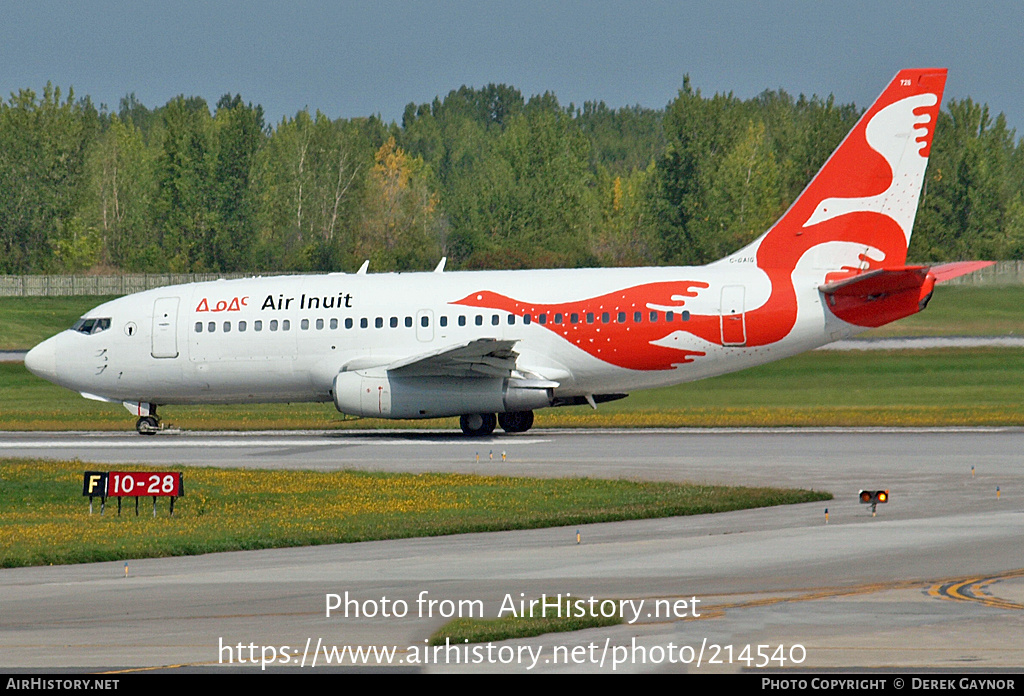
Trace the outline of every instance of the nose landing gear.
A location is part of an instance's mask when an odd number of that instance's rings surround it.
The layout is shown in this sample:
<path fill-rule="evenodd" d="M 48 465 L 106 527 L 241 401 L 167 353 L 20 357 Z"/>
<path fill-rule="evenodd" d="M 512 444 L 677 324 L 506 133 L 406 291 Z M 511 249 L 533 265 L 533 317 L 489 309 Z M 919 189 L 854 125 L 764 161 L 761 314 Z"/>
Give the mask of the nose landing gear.
<path fill-rule="evenodd" d="M 128 411 L 138 416 L 136 423 L 136 429 L 139 434 L 144 435 L 154 435 L 160 428 L 160 422 L 157 413 L 157 405 L 152 403 L 144 402 L 132 402 L 126 401 L 122 403 Z"/>

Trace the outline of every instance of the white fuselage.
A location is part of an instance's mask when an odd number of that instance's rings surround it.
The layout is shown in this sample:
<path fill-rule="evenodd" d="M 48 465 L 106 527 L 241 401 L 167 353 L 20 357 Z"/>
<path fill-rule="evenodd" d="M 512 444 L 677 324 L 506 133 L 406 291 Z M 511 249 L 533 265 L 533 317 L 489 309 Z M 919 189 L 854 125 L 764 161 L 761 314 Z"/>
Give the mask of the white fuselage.
<path fill-rule="evenodd" d="M 339 372 L 385 366 L 398 360 L 482 338 L 516 340 L 517 366 L 523 372 L 558 383 L 555 396 L 584 396 L 664 386 L 738 370 L 805 351 L 858 330 L 832 316 L 822 305 L 819 287 L 824 275 L 819 272 L 793 278 L 799 312 L 784 339 L 766 345 L 746 346 L 753 311 L 764 305 L 772 291 L 767 277 L 751 264 L 730 266 L 721 262 L 707 267 L 311 275 L 256 278 L 172 286 L 124 297 L 96 307 L 84 317 L 110 320 L 108 329 L 87 334 L 69 329 L 37 347 L 34 364 L 46 363 L 53 352 L 52 380 L 70 389 L 107 400 L 167 404 L 330 401 L 332 382 Z M 620 290 L 683 281 L 702 284 L 693 297 L 661 296 L 623 306 L 601 299 Z M 455 304 L 480 290 L 515 298 L 524 304 L 568 307 L 556 328 L 555 311 L 528 312 Z M 653 342 L 679 352 L 678 363 L 623 367 L 602 357 L 614 349 L 621 354 L 640 351 Z M 694 322 L 719 323 L 724 312 L 742 325 L 733 341 L 689 332 Z M 595 337 L 608 346 L 594 349 Z M 572 338 L 584 334 L 582 347 Z M 638 342 L 638 328 L 648 332 Z"/>

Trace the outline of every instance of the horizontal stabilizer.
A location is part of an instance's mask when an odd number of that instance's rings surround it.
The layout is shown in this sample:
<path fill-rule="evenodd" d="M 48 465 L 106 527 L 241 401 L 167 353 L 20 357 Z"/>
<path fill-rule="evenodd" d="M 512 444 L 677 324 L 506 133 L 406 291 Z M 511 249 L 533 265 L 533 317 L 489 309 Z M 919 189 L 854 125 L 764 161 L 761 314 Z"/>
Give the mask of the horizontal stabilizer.
<path fill-rule="evenodd" d="M 929 268 L 925 266 L 915 266 L 895 269 L 878 269 L 820 285 L 819 290 L 827 295 L 854 296 L 873 296 L 881 294 L 897 292 L 911 288 L 920 287 L 929 272 Z"/>
<path fill-rule="evenodd" d="M 935 277 L 937 283 L 945 282 L 954 278 L 972 273 L 995 264 L 993 261 L 961 261 L 942 264 L 931 267 L 930 274 Z"/>
<path fill-rule="evenodd" d="M 931 295 L 935 280 L 925 265 L 890 269 L 879 269 L 823 284 L 818 289 L 824 294 L 827 306 L 834 315 L 851 324 L 864 327 L 877 327 L 918 312 L 923 309 Z"/>

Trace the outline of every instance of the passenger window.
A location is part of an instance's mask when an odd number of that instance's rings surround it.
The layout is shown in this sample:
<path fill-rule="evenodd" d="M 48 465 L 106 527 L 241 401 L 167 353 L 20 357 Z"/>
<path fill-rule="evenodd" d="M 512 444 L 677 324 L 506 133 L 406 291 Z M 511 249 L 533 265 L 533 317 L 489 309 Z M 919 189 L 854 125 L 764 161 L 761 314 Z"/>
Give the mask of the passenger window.
<path fill-rule="evenodd" d="M 475 323 L 478 327 L 483 325 L 483 319 L 482 315 L 477 315 L 475 318 Z"/>
<path fill-rule="evenodd" d="M 588 324 L 592 324 L 594 323 L 595 315 L 592 313 L 588 312 L 587 314 L 586 312 L 586 323 Z"/>
<path fill-rule="evenodd" d="M 461 326 L 465 326 L 466 324 L 466 317 L 462 315 L 461 314 L 458 318 L 458 325 Z"/>
<path fill-rule="evenodd" d="M 658 314 L 656 311 L 652 311 L 649 316 L 650 322 L 655 323 L 658 321 Z"/>
<path fill-rule="evenodd" d="M 554 324 L 558 325 L 562 324 L 563 319 L 563 315 L 560 313 L 556 313 L 554 316 Z"/>
<path fill-rule="evenodd" d="M 225 321 L 224 323 L 223 321 L 223 330 L 226 334 L 227 333 L 231 331 L 231 324 L 229 321 Z"/>
<path fill-rule="evenodd" d="M 360 319 L 360 328 L 364 329 L 368 328 L 369 323 L 367 318 L 364 317 Z"/>
<path fill-rule="evenodd" d="M 399 323 L 398 318 L 396 317 L 391 317 L 389 321 L 389 324 L 390 328 L 397 328 Z"/>
<path fill-rule="evenodd" d="M 290 330 L 290 320 L 287 320 L 287 319 L 282 321 L 282 331 L 286 331 Z"/>
<path fill-rule="evenodd" d="M 308 330 L 309 326 L 309 320 L 307 319 L 302 319 L 300 323 L 300 328 L 303 330 Z"/>
<path fill-rule="evenodd" d="M 441 316 L 439 319 L 440 326 L 443 327 L 447 327 L 448 323 L 448 317 L 446 316 Z"/>
<path fill-rule="evenodd" d="M 339 325 L 338 320 L 337 318 L 334 318 L 330 319 L 330 325 L 329 325 L 331 330 L 335 330 L 337 329 Z"/>
<path fill-rule="evenodd" d="M 674 312 L 670 311 L 666 311 L 666 321 L 670 322 L 673 321 L 674 317 Z"/>
<path fill-rule="evenodd" d="M 547 321 L 547 315 L 545 314 L 539 314 L 537 320 L 538 318 L 538 322 L 542 325 L 546 325 Z"/>
<path fill-rule="evenodd" d="M 682 321 L 689 321 L 690 317 L 690 314 L 688 310 L 684 310 L 680 315 Z"/>
<path fill-rule="evenodd" d="M 420 318 L 420 322 L 421 326 L 425 328 L 429 326 L 429 317 L 425 315 Z"/>
<path fill-rule="evenodd" d="M 382 317 L 376 317 L 375 320 L 374 324 L 377 329 L 383 328 L 384 322 Z"/>
<path fill-rule="evenodd" d="M 259 332 L 263 331 L 262 330 L 263 324 L 262 320 L 255 320 L 254 323 L 254 331 Z"/>
<path fill-rule="evenodd" d="M 412 328 L 413 326 L 413 319 L 411 316 L 407 316 L 404 321 L 405 323 L 405 327 L 408 328 Z"/>
<path fill-rule="evenodd" d="M 621 324 L 626 322 L 626 313 L 624 312 L 619 312 L 617 316 L 617 322 Z"/>
<path fill-rule="evenodd" d="M 530 314 L 525 314 L 523 317 L 523 323 L 527 325 L 531 324 L 532 318 Z"/>
<path fill-rule="evenodd" d="M 243 320 L 238 322 L 238 328 L 239 332 L 245 332 L 247 329 L 247 322 Z"/>
<path fill-rule="evenodd" d="M 500 319 L 498 315 L 492 315 L 491 322 L 492 325 L 496 326 L 500 323 Z"/>
<path fill-rule="evenodd" d="M 579 323 L 579 314 L 577 313 L 572 313 L 570 317 L 570 323 L 574 324 Z"/>
<path fill-rule="evenodd" d="M 345 321 L 345 328 L 348 329 L 352 329 L 354 325 L 354 322 L 352 318 L 346 318 Z"/>
<path fill-rule="evenodd" d="M 634 323 L 642 323 L 642 312 L 637 311 L 639 312 L 634 312 L 634 316 L 633 319 Z"/>
<path fill-rule="evenodd" d="M 196 322 L 195 327 L 195 332 L 198 333 L 202 333 L 202 322 Z"/>
<path fill-rule="evenodd" d="M 601 321 L 604 325 L 605 324 L 609 323 L 610 319 L 610 314 L 606 312 L 601 314 Z"/>
<path fill-rule="evenodd" d="M 324 328 L 324 321 L 321 317 L 316 320 L 316 329 L 319 330 L 323 330 Z"/>
<path fill-rule="evenodd" d="M 274 319 L 276 320 L 271 320 L 269 326 L 270 331 L 272 331 L 276 332 L 278 329 L 278 320 Z"/>
<path fill-rule="evenodd" d="M 208 322 L 207 329 L 208 333 L 214 333 L 216 328 L 216 326 L 215 322 Z"/>

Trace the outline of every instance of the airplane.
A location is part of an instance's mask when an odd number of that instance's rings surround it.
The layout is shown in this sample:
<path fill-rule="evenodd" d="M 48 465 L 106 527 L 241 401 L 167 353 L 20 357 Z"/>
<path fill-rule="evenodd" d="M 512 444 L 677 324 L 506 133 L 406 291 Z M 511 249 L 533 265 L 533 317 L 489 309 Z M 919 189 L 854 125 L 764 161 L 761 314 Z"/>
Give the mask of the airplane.
<path fill-rule="evenodd" d="M 988 262 L 961 262 L 931 266 L 907 266 L 906 257 L 946 77 L 946 69 L 900 70 L 782 217 L 763 236 L 731 255 L 705 266 L 501 271 L 444 272 L 444 258 L 433 272 L 369 274 L 365 262 L 358 272 L 222 280 L 163 287 L 115 299 L 90 310 L 69 329 L 37 345 L 24 359 L 31 373 L 93 399 L 122 404 L 137 417 L 137 432 L 151 436 L 161 428 L 156 409 L 164 405 L 332 401 L 339 412 L 360 417 L 415 419 L 459 416 L 461 429 L 469 436 L 490 436 L 498 424 L 506 433 L 527 432 L 540 408 L 600 403 L 624 397 L 631 391 L 678 384 L 731 372 L 798 354 L 922 311 L 937 283 L 984 267 Z"/>

